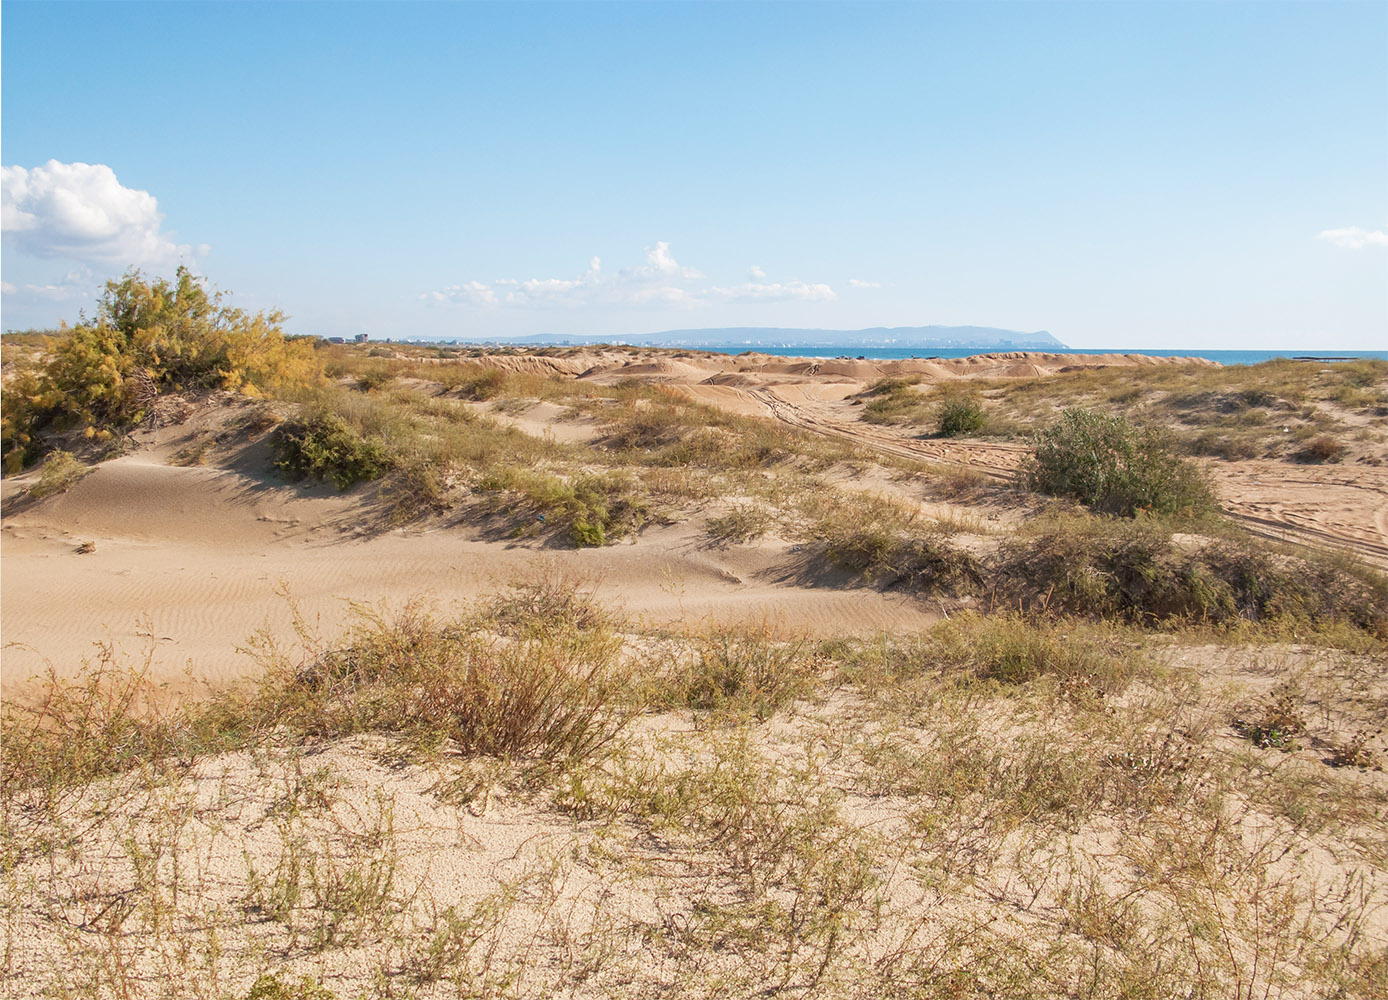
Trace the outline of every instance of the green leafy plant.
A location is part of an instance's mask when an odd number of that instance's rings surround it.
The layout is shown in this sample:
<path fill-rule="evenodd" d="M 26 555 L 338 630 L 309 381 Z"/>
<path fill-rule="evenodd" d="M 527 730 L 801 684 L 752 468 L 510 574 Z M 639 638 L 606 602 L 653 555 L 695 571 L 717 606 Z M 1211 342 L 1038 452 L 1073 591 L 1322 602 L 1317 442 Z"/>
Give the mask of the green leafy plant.
<path fill-rule="evenodd" d="M 1154 429 L 1133 426 L 1125 418 L 1084 409 L 1071 409 L 1064 412 L 1059 422 L 1035 436 L 1032 454 L 1023 466 L 1022 476 L 1027 487 L 1038 492 L 1076 500 L 1099 512 L 1132 517 L 1139 512 L 1192 517 L 1215 509 L 1215 494 L 1198 465 L 1177 455 L 1166 437 Z"/>
<path fill-rule="evenodd" d="M 59 450 L 50 454 L 45 461 L 38 480 L 27 492 L 30 497 L 37 500 L 65 491 L 92 471 L 92 467 L 81 464 L 70 452 Z"/>
<path fill-rule="evenodd" d="M 939 434 L 943 437 L 955 437 L 976 434 L 983 429 L 986 419 L 981 400 L 974 394 L 947 397 L 938 404 L 936 412 Z"/>
<path fill-rule="evenodd" d="M 384 446 L 380 439 L 364 437 L 338 416 L 327 413 L 311 413 L 301 418 L 282 423 L 272 437 L 272 447 L 276 456 L 275 467 L 293 476 L 330 480 L 342 491 L 360 482 L 379 478 L 391 465 Z"/>

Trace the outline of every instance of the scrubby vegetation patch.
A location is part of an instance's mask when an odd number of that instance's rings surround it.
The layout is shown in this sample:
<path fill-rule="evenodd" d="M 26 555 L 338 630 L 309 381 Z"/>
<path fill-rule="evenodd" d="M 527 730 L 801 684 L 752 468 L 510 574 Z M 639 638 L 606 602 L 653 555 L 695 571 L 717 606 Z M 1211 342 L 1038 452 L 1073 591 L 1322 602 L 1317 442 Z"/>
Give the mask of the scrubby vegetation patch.
<path fill-rule="evenodd" d="M 1076 500 L 1099 512 L 1130 517 L 1140 512 L 1167 515 L 1195 516 L 1215 510 L 1215 496 L 1199 467 L 1177 455 L 1164 435 L 1152 428 L 1135 427 L 1122 417 L 1083 409 L 1067 410 L 1058 422 L 1035 437 L 1032 453 L 1022 470 L 1023 481 L 1031 490 Z"/>

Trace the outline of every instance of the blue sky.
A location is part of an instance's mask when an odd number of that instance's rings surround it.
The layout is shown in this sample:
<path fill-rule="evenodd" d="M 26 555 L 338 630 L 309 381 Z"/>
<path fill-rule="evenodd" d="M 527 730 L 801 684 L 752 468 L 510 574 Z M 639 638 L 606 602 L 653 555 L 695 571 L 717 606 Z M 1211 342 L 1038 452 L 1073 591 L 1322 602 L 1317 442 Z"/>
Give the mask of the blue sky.
<path fill-rule="evenodd" d="M 132 265 L 166 275 L 183 260 L 250 309 L 282 308 L 293 332 L 439 338 L 561 333 L 614 335 L 684 327 L 972 324 L 1049 331 L 1072 346 L 1388 348 L 1388 3 L 674 4 L 81 4 L 4 2 L 0 154 L 4 168 L 3 327 L 46 326 L 90 308 L 104 280 Z"/>

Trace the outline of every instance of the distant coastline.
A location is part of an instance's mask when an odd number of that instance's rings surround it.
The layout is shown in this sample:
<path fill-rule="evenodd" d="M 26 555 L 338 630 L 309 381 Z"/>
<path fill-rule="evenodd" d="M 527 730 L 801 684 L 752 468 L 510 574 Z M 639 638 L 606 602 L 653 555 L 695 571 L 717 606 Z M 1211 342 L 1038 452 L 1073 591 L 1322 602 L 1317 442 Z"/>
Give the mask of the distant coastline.
<path fill-rule="evenodd" d="M 1226 365 L 1252 365 L 1279 358 L 1346 359 L 1374 359 L 1388 361 L 1388 351 L 1378 351 L 1349 349 L 1339 350 L 1314 347 L 1280 350 L 1213 350 L 1197 348 L 1165 349 L 1126 347 L 1103 347 L 1087 348 L 1065 347 L 1045 352 L 1068 354 L 1135 354 L 1159 357 L 1198 357 Z M 948 348 L 877 348 L 841 345 L 782 347 L 748 347 L 743 345 L 698 348 L 718 353 L 738 354 L 749 350 L 758 353 L 781 356 L 831 358 L 844 356 L 877 360 L 890 360 L 931 357 L 949 359 L 1014 350 L 1037 351 L 1037 348 L 983 346 Z"/>
<path fill-rule="evenodd" d="M 1131 347 L 1048 347 L 1003 344 L 943 347 L 889 347 L 854 344 L 832 344 L 781 346 L 734 344 L 711 345 L 707 344 L 627 344 L 615 338 L 609 345 L 674 350 L 685 350 L 734 355 L 746 353 L 819 359 L 850 358 L 872 360 L 898 360 L 916 358 L 954 359 L 980 355 L 1014 352 L 1085 355 L 1116 354 L 1133 354 L 1157 357 L 1196 357 L 1226 365 L 1253 365 L 1280 358 L 1324 361 L 1372 359 L 1388 361 L 1388 351 L 1312 347 L 1276 350 L 1216 350 L 1197 348 L 1166 349 Z M 596 343 L 551 342 L 547 343 L 521 343 L 502 341 L 431 341 L 418 342 L 490 349 L 517 350 L 569 347 L 578 349 L 600 346 Z"/>

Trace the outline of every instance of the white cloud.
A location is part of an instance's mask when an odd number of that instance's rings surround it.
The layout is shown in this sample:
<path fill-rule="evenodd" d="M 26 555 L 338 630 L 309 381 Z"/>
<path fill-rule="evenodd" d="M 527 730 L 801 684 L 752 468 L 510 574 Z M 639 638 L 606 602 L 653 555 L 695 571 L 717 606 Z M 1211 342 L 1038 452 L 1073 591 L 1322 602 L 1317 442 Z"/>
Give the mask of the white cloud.
<path fill-rule="evenodd" d="M 628 282 L 667 281 L 671 279 L 696 280 L 705 276 L 698 270 L 680 265 L 669 252 L 670 243 L 661 241 L 656 243 L 654 247 L 645 247 L 646 264 L 642 266 L 622 269 L 619 273 L 620 278 Z"/>
<path fill-rule="evenodd" d="M 1318 234 L 1318 239 L 1326 240 L 1336 246 L 1352 249 L 1359 249 L 1372 246 L 1388 246 L 1388 232 L 1365 230 L 1357 226 L 1325 230 Z"/>
<path fill-rule="evenodd" d="M 802 301 L 831 301 L 837 297 L 829 284 L 819 283 L 810 283 L 794 280 L 783 283 L 749 282 L 730 287 L 714 287 L 711 293 L 721 298 L 735 301 L 756 302 L 797 300 Z"/>
<path fill-rule="evenodd" d="M 472 305 L 494 305 L 498 298 L 492 289 L 476 280 L 462 284 L 450 286 L 442 290 L 426 293 L 420 296 L 421 300 L 437 302 L 449 302 Z"/>
<path fill-rule="evenodd" d="M 877 289 L 882 287 L 881 282 L 873 282 L 850 278 L 848 282 L 851 288 L 868 289 Z"/>
<path fill-rule="evenodd" d="M 101 164 L 50 162 L 31 169 L 17 166 L 0 168 L 0 221 L 6 241 L 25 253 L 44 258 L 63 257 L 99 264 L 154 266 L 171 264 L 196 253 L 206 253 L 209 248 L 177 244 L 162 228 L 164 217 L 153 194 L 121 185 L 111 167 Z"/>
<path fill-rule="evenodd" d="M 0 293 L 8 295 L 14 295 L 17 291 L 16 286 L 6 281 L 0 281 Z"/>
<path fill-rule="evenodd" d="M 715 301 L 769 302 L 776 301 L 828 301 L 837 297 L 830 286 L 793 280 L 785 283 L 765 282 L 766 272 L 756 265 L 747 272 L 753 280 L 734 286 L 709 286 L 703 272 L 676 261 L 669 242 L 660 241 L 645 249 L 645 263 L 604 273 L 601 260 L 594 256 L 583 274 L 570 278 L 496 279 L 486 284 L 475 280 L 420 295 L 421 301 L 462 304 L 476 307 L 495 306 L 576 308 L 590 305 L 691 307 Z"/>

